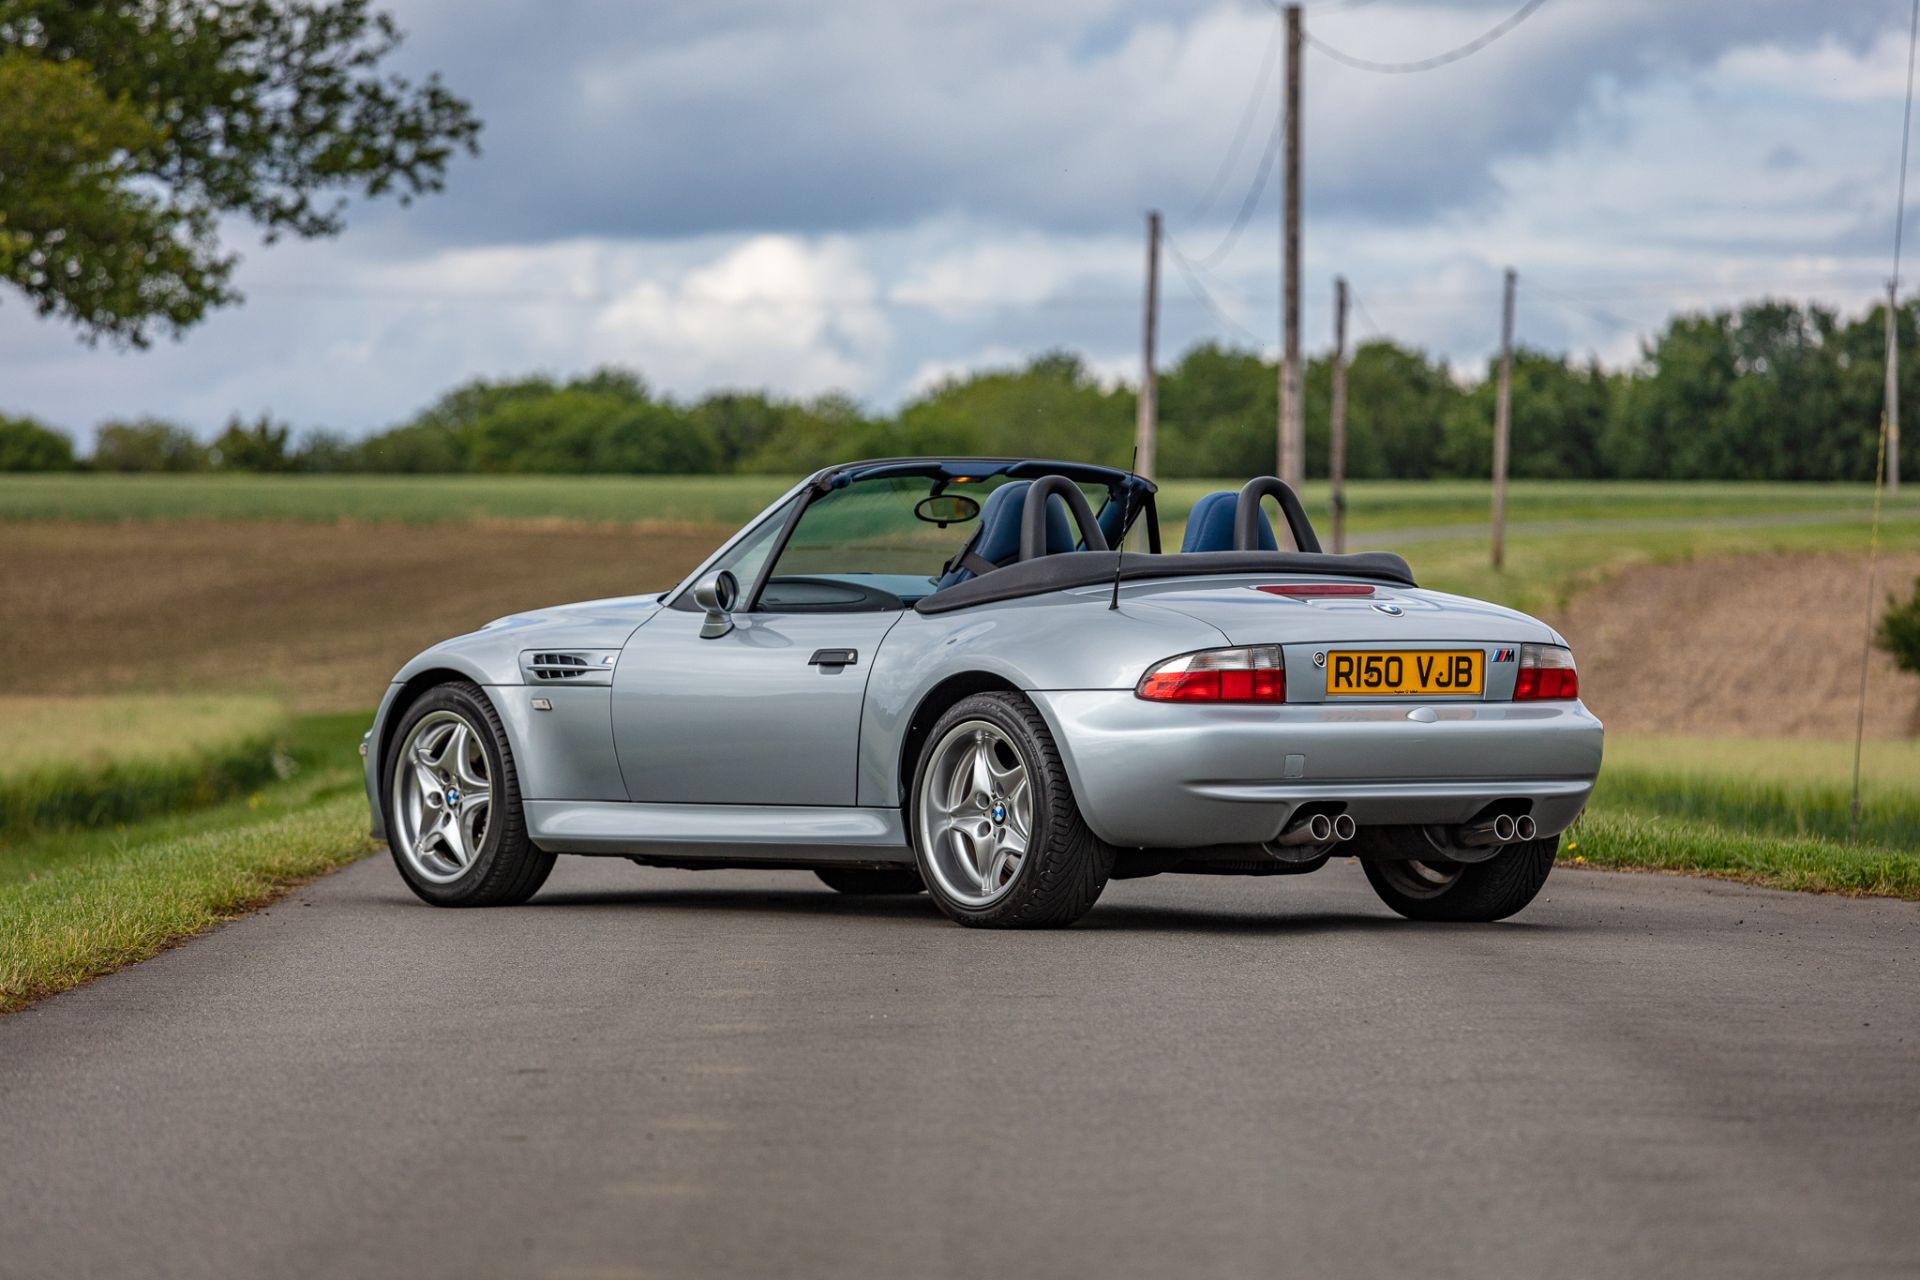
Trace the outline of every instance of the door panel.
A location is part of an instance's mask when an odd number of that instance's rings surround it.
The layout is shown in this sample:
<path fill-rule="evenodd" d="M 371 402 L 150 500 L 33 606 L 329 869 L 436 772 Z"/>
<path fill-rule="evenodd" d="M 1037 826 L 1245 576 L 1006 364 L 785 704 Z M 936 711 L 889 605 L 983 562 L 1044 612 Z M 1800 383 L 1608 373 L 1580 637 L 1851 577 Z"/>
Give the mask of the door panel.
<path fill-rule="evenodd" d="M 717 639 L 700 638 L 701 612 L 663 609 L 633 634 L 618 660 L 613 687 L 614 738 L 628 795 L 632 802 L 852 806 L 856 799 L 857 749 L 864 691 L 878 645 L 902 613 L 736 614 L 734 629 Z M 824 650 L 853 650 L 854 662 L 813 661 Z"/>

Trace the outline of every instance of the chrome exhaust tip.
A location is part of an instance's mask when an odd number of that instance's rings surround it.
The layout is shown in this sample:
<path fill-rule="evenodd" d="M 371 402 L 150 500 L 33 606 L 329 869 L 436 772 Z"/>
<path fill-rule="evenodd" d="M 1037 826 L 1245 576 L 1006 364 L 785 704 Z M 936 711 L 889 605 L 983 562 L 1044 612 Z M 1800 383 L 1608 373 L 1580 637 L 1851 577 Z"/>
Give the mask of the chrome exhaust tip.
<path fill-rule="evenodd" d="M 1494 817 L 1492 824 L 1492 834 L 1497 843 L 1510 843 L 1515 839 L 1516 823 L 1511 815 L 1501 814 Z"/>
<path fill-rule="evenodd" d="M 1537 826 L 1534 819 L 1530 815 L 1522 814 L 1517 817 L 1514 822 L 1515 830 L 1515 838 L 1520 841 L 1531 841 L 1537 836 Z"/>
<path fill-rule="evenodd" d="M 1314 813 L 1290 826 L 1275 840 L 1275 844 L 1286 846 L 1297 845 L 1320 845 L 1333 843 L 1334 837 L 1334 820 L 1324 813 Z"/>
<path fill-rule="evenodd" d="M 1357 833 L 1357 825 L 1354 820 L 1349 814 L 1341 813 L 1333 819 L 1332 827 L 1334 838 L 1341 842 L 1351 841 Z"/>

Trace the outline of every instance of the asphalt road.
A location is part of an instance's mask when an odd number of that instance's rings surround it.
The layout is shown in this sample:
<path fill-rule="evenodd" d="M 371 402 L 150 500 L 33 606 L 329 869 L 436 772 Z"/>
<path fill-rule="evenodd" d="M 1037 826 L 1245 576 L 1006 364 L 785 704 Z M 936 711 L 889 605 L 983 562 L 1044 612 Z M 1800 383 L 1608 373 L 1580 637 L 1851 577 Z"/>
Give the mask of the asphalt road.
<path fill-rule="evenodd" d="M 1709 882 L 1562 870 L 1518 921 L 1487 927 L 1417 927 L 1386 915 L 1351 864 L 1299 879 L 1164 878 L 1113 885 L 1092 916 L 1066 934 L 990 934 L 950 927 L 923 900 L 851 901 L 790 873 L 676 873 L 568 859 L 530 907 L 489 912 L 438 912 L 416 904 L 378 859 L 155 960 L 0 1021 L 0 1273 L 9 1276 L 1461 1276 L 1915 1276 L 1920 1259 L 1920 907 L 1775 894 Z"/>

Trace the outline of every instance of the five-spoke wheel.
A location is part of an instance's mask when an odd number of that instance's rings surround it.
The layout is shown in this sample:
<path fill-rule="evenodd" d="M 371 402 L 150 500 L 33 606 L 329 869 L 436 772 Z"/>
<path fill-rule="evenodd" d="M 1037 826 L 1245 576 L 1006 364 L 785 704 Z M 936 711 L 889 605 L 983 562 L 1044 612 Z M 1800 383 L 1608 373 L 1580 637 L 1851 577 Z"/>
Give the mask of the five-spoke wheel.
<path fill-rule="evenodd" d="M 476 906 L 518 903 L 533 895 L 551 870 L 555 856 L 534 847 L 527 834 L 511 752 L 494 705 L 477 685 L 459 681 L 429 689 L 402 714 L 383 757 L 387 781 L 387 833 L 396 864 L 416 895 L 439 906 Z"/>
<path fill-rule="evenodd" d="M 970 720 L 952 727 L 935 747 L 923 782 L 918 817 L 920 837 L 933 873 L 949 896 L 972 907 L 987 906 L 1009 891 L 1027 852 L 1033 829 L 1032 793 L 1026 768 L 1008 734 L 985 720 Z"/>
<path fill-rule="evenodd" d="M 1047 724 L 1032 703 L 1014 692 L 974 694 L 955 705 L 932 727 L 920 756 L 912 794 L 912 826 L 917 864 L 931 896 L 947 915 L 964 924 L 1001 927 L 1057 926 L 1070 923 L 1090 909 L 1112 871 L 1113 851 L 1084 824 Z"/>
<path fill-rule="evenodd" d="M 487 757 L 473 725 L 456 711 L 433 711 L 416 722 L 399 750 L 394 776 L 393 818 L 398 846 L 419 875 L 438 884 L 459 879 L 472 864 L 485 837 L 493 796 Z"/>

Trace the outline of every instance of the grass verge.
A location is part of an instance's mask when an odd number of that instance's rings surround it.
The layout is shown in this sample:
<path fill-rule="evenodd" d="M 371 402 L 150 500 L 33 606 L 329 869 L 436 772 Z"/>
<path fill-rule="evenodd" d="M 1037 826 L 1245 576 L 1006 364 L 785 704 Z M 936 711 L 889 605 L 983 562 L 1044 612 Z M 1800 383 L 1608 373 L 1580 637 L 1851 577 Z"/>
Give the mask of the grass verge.
<path fill-rule="evenodd" d="M 276 701 L 260 697 L 199 695 L 186 697 L 0 697 L 0 811 L 0 841 L 60 827 L 124 823 L 154 814 L 208 805 L 267 784 L 288 771 L 286 717 Z"/>
<path fill-rule="evenodd" d="M 1726 879 L 1777 889 L 1864 896 L 1885 896 L 1920 902 L 1920 859 L 1911 852 L 1868 843 L 1852 844 L 1820 837 L 1777 836 L 1732 830 L 1706 823 L 1596 805 L 1563 845 L 1561 861 L 1612 869 L 1670 872 Z"/>
<path fill-rule="evenodd" d="M 1849 841 L 1851 744 L 1834 742 L 1622 736 L 1608 742 L 1608 759 L 1586 817 L 1563 845 L 1562 857 L 1597 866 L 1698 874 L 1793 890 L 1920 899 L 1920 743 L 1869 742 L 1864 763 L 1861 837 Z"/>
<path fill-rule="evenodd" d="M 0 1013 L 143 959 L 278 896 L 307 879 L 362 857 L 371 850 L 354 744 L 367 717 L 355 715 L 304 718 L 293 725 L 289 748 L 295 776 L 257 790 L 244 800 L 119 828 L 59 832 L 0 846 Z"/>

